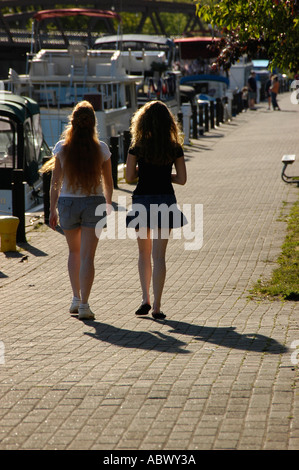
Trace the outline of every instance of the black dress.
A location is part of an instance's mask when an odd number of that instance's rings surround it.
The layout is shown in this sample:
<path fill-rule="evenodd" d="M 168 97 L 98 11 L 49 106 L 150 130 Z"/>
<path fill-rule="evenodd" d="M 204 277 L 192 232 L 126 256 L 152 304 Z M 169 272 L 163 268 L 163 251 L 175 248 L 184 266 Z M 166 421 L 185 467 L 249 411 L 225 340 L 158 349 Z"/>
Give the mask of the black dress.
<path fill-rule="evenodd" d="M 126 218 L 126 227 L 138 229 L 141 227 L 156 228 L 178 228 L 188 223 L 185 216 L 178 208 L 174 190 L 171 180 L 171 176 L 173 163 L 169 163 L 164 165 L 156 165 L 145 161 L 142 157 L 138 155 L 138 148 L 134 147 L 129 149 L 129 154 L 136 155 L 138 166 L 138 182 L 132 196 L 132 207 L 129 211 Z M 178 145 L 175 150 L 174 159 L 184 156 L 182 147 Z"/>

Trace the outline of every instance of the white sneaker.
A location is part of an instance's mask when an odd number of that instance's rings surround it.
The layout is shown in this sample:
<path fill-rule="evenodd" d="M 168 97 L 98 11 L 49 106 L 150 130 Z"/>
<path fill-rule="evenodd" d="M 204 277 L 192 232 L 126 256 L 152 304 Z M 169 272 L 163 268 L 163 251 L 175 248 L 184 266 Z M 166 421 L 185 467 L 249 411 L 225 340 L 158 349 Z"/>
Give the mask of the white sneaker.
<path fill-rule="evenodd" d="M 78 313 L 78 309 L 81 301 L 79 298 L 75 297 L 73 297 L 71 305 L 69 311 L 71 313 Z"/>
<path fill-rule="evenodd" d="M 89 304 L 81 304 L 78 309 L 79 314 L 78 317 L 80 319 L 91 319 L 91 320 L 95 318 L 95 317 L 94 313 L 90 310 Z"/>

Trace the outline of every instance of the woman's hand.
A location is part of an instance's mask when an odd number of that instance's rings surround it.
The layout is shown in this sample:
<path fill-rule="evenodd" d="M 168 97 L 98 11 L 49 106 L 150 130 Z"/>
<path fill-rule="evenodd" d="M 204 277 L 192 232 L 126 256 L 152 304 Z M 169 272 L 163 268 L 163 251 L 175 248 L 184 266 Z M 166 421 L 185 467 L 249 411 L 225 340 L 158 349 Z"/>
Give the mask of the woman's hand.
<path fill-rule="evenodd" d="M 50 211 L 49 222 L 50 227 L 54 230 L 55 230 L 58 224 L 58 213 L 56 208 L 54 211 Z"/>

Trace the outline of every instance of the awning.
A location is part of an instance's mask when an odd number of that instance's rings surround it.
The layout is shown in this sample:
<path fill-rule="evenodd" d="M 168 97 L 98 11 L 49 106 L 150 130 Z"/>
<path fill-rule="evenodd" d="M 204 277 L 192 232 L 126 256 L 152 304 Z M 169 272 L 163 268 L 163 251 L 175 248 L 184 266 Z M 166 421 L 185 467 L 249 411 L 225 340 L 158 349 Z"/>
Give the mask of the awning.
<path fill-rule="evenodd" d="M 204 58 L 204 59 L 217 57 L 220 53 L 219 42 L 222 38 L 204 37 L 191 37 L 187 38 L 174 39 L 175 43 L 179 45 L 180 49 L 180 53 L 181 59 L 187 60 L 191 60 Z"/>
<path fill-rule="evenodd" d="M 121 23 L 121 17 L 116 13 L 112 11 L 106 10 L 91 9 L 77 8 L 66 8 L 64 9 L 57 9 L 43 10 L 39 11 L 33 15 L 33 19 L 37 21 L 41 21 L 46 19 L 58 17 L 75 16 L 87 16 L 107 18 L 116 19 Z"/>

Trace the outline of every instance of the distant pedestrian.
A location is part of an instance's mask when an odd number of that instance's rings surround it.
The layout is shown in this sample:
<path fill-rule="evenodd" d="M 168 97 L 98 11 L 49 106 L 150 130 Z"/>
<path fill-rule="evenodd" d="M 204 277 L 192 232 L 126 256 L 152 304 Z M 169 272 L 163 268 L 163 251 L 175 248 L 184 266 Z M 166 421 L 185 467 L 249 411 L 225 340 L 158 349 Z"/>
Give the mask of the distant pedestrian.
<path fill-rule="evenodd" d="M 248 107 L 248 87 L 244 86 L 242 89 L 242 96 L 243 110 L 247 111 Z"/>
<path fill-rule="evenodd" d="M 111 204 L 113 185 L 109 147 L 105 143 L 98 140 L 96 128 L 96 119 L 93 107 L 88 101 L 82 101 L 76 105 L 70 117 L 70 121 L 63 135 L 63 139 L 56 144 L 53 150 L 54 157 L 42 168 L 43 172 L 53 168 L 50 192 L 50 211 L 49 224 L 54 231 L 58 223 L 58 211 L 60 224 L 64 232 L 69 249 L 68 264 L 68 270 L 73 294 L 73 298 L 70 308 L 70 313 L 79 313 L 79 319 L 93 319 L 94 315 L 89 306 L 88 300 L 94 279 L 94 259 L 98 241 L 95 231 L 96 224 L 103 217 L 95 216 L 96 207 L 101 204 Z"/>
<path fill-rule="evenodd" d="M 152 309 L 152 316 L 156 319 L 162 319 L 166 316 L 161 310 L 161 300 L 166 274 L 166 265 L 165 258 L 169 235 L 172 228 L 178 228 L 185 224 L 186 220 L 177 207 L 175 194 L 172 183 L 184 185 L 187 177 L 181 135 L 174 117 L 165 104 L 159 101 L 153 101 L 147 103 L 134 114 L 132 121 L 131 129 L 132 141 L 128 152 L 126 168 L 126 177 L 128 181 L 134 181 L 138 176 L 138 182 L 132 196 L 132 211 L 127 214 L 127 226 L 132 226 L 132 220 L 138 211 L 138 223 L 135 227 L 139 251 L 139 259 L 138 264 L 140 281 L 142 290 L 142 304 L 135 313 L 139 315 L 146 315 Z M 153 308 L 151 307 L 149 290 L 152 276 L 154 297 Z M 166 214 L 160 214 L 154 211 L 157 206 L 166 208 Z M 152 273 L 151 255 L 153 259 L 153 271 Z M 175 173 L 172 173 L 173 164 L 175 168 Z"/>
<path fill-rule="evenodd" d="M 250 75 L 248 79 L 248 83 L 249 103 L 249 109 L 254 110 L 255 108 L 256 101 L 257 95 L 257 88 L 256 75 L 254 71 L 251 71 Z"/>
<path fill-rule="evenodd" d="M 273 74 L 270 74 L 268 80 L 266 81 L 265 88 L 265 92 L 268 103 L 268 110 L 272 109 L 271 108 L 271 90 Z"/>
<path fill-rule="evenodd" d="M 277 97 L 279 90 L 279 82 L 278 77 L 276 74 L 274 77 L 273 75 L 272 85 L 270 91 L 271 89 L 271 98 L 272 102 L 273 110 L 276 110 L 276 107 L 280 112 L 280 108 L 277 102 Z"/>

